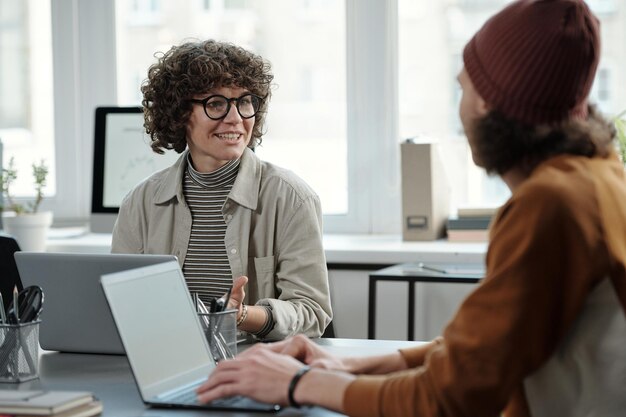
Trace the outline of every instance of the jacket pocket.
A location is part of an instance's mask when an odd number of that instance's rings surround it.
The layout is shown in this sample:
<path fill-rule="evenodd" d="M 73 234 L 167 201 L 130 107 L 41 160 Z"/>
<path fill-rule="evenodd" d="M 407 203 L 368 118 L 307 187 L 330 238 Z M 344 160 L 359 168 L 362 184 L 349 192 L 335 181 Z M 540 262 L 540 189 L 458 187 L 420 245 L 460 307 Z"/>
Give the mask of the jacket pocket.
<path fill-rule="evenodd" d="M 254 258 L 255 271 L 257 288 L 258 288 L 258 299 L 267 298 L 275 298 L 274 283 L 275 266 L 274 265 L 274 256 L 267 256 L 269 257 Z"/>

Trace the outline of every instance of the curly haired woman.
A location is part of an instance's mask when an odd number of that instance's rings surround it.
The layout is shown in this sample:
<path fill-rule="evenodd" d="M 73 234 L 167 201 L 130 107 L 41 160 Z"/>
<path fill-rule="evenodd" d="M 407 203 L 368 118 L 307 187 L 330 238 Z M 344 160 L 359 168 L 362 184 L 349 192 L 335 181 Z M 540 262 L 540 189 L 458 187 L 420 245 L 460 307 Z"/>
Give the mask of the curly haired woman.
<path fill-rule="evenodd" d="M 182 155 L 173 166 L 153 175 L 141 183 L 124 198 L 113 233 L 112 252 L 131 253 L 172 254 L 177 256 L 189 288 L 204 300 L 222 295 L 233 286 L 230 306 L 238 309 L 238 328 L 251 333 L 262 339 L 279 339 L 299 333 L 312 337 L 320 336 L 332 318 L 326 265 L 322 244 L 321 208 L 318 196 L 305 182 L 292 173 L 259 159 L 253 151 L 262 139 L 273 77 L 269 63 L 259 56 L 232 44 L 209 40 L 201 42 L 188 42 L 171 48 L 150 67 L 147 81 L 142 85 L 145 127 L 152 140 L 151 147 L 157 154 L 172 149 Z"/>

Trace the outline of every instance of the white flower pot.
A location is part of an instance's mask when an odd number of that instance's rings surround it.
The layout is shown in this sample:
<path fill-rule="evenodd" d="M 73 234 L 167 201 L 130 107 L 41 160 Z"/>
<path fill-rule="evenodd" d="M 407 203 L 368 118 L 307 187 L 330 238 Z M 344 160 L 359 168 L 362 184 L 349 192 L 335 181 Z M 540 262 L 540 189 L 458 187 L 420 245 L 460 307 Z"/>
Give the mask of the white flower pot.
<path fill-rule="evenodd" d="M 23 251 L 45 251 L 46 245 L 46 240 L 47 232 L 52 223 L 53 213 L 49 211 L 44 212 L 30 213 L 16 215 L 14 212 L 7 212 L 3 213 L 3 219 L 4 231 L 15 238 Z"/>

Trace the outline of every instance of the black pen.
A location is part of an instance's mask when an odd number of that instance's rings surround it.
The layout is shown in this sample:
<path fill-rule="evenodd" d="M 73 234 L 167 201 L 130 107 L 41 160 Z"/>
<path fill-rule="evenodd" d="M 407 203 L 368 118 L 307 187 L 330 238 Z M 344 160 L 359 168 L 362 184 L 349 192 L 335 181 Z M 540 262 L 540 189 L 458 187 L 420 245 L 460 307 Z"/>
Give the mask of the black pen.
<path fill-rule="evenodd" d="M 228 304 L 231 296 L 232 291 L 232 287 L 230 288 L 229 288 L 227 292 L 225 301 L 223 306 L 222 311 L 226 310 L 228 308 Z"/>

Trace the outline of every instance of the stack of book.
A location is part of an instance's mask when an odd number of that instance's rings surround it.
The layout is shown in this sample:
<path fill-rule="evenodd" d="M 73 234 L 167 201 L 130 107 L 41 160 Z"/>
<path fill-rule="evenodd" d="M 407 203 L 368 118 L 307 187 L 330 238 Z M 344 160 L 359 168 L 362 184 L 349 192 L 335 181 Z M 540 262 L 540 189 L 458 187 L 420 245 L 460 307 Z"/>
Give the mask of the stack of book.
<path fill-rule="evenodd" d="M 488 242 L 489 228 L 491 221 L 498 207 L 486 207 L 482 208 L 474 207 L 472 208 L 458 208 L 458 217 L 448 219 L 447 226 L 447 235 L 449 241 L 460 242 Z"/>
<path fill-rule="evenodd" d="M 14 390 L 0 390 L 0 415 L 11 415 L 17 417 L 43 416 L 66 417 L 89 417 L 101 414 L 103 408 L 101 402 L 95 399 L 91 392 L 63 391 L 27 390 L 22 391 Z"/>

